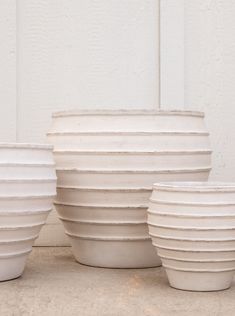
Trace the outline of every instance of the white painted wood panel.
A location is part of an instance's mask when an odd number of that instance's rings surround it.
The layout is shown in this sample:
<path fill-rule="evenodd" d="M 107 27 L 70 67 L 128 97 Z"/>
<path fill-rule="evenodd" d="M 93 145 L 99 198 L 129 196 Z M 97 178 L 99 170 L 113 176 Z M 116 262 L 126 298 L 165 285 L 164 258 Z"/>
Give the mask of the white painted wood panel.
<path fill-rule="evenodd" d="M 211 134 L 211 140 L 213 152 L 213 169 L 211 175 L 211 179 L 225 181 L 235 181 L 235 152 L 234 148 L 235 130 L 235 91 L 234 87 L 235 75 L 235 2 L 231 0 L 225 1 L 195 0 L 188 0 L 185 4 L 185 102 L 188 109 L 199 109 L 205 111 L 208 128 Z"/>
<path fill-rule="evenodd" d="M 0 142 L 16 141 L 16 0 L 1 0 L 0 3 Z"/>
<path fill-rule="evenodd" d="M 184 95 L 185 91 L 184 86 L 184 0 L 162 0 L 160 3 L 160 107 L 163 109 L 184 109 Z"/>
<path fill-rule="evenodd" d="M 49 127 L 51 119 L 51 112 L 75 108 L 137 108 L 151 109 L 159 107 L 159 0 L 153 0 L 21 0 L 18 2 L 17 19 L 17 33 L 18 63 L 17 72 L 18 96 L 17 100 L 18 106 L 17 136 L 19 141 L 36 142 L 45 142 L 45 134 Z M 63 230 L 53 211 L 49 218 L 49 224 L 44 227 L 40 238 L 37 242 L 38 245 L 67 245 Z"/>

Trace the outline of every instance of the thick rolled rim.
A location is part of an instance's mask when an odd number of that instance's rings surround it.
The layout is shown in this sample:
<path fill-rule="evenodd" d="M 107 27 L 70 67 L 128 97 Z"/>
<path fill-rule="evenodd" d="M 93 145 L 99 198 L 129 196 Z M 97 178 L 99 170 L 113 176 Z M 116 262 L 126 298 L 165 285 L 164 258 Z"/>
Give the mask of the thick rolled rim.
<path fill-rule="evenodd" d="M 206 182 L 166 182 L 154 183 L 153 188 L 157 190 L 163 191 L 167 191 L 178 192 L 178 191 L 183 192 L 216 192 L 235 192 L 235 183 L 223 182 L 208 182 L 204 181 Z"/>
<path fill-rule="evenodd" d="M 36 149 L 49 150 L 53 150 L 53 145 L 48 144 L 44 144 L 28 143 L 0 143 L 0 149 L 4 148 L 21 149 Z"/>
<path fill-rule="evenodd" d="M 52 115 L 53 118 L 59 117 L 80 116 L 111 116 L 115 115 L 118 116 L 127 115 L 134 116 L 132 115 L 148 116 L 157 115 L 161 116 L 165 116 L 169 115 L 170 116 L 174 115 L 179 116 L 187 116 L 204 117 L 204 113 L 199 111 L 194 111 L 166 110 L 157 110 L 159 111 L 153 110 L 129 110 L 122 109 L 118 110 L 74 110 L 62 111 L 54 112 Z"/>

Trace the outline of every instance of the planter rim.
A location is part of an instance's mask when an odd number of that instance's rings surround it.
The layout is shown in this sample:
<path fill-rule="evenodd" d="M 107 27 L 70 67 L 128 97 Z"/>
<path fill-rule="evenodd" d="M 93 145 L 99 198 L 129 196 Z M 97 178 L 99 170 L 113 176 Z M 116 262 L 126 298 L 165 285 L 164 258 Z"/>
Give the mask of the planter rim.
<path fill-rule="evenodd" d="M 208 182 L 204 181 L 206 182 L 168 182 L 156 183 L 152 186 L 155 190 L 166 191 L 179 192 L 177 191 L 184 192 L 193 192 L 197 193 L 204 192 L 215 192 L 213 193 L 222 192 L 234 192 L 235 194 L 235 183 L 225 182 Z"/>
<path fill-rule="evenodd" d="M 2 142 L 4 143 L 0 143 L 0 149 L 2 148 L 6 148 L 29 149 L 38 149 L 47 150 L 51 150 L 53 149 L 53 145 L 48 144 L 26 143 L 6 143 Z"/>
<path fill-rule="evenodd" d="M 121 110 L 73 110 L 54 112 L 52 115 L 53 118 L 59 117 L 80 116 L 104 116 L 102 115 L 109 116 L 122 116 L 128 115 L 133 116 L 131 115 L 146 116 L 159 115 L 165 116 L 169 115 L 170 116 L 174 115 L 179 116 L 189 116 L 204 117 L 204 113 L 199 111 L 171 110 L 125 110 L 119 109 Z"/>
<path fill-rule="evenodd" d="M 178 169 L 180 168 L 173 169 L 145 170 L 119 170 L 95 169 L 88 169 L 68 168 L 56 168 L 57 173 L 78 173 L 99 174 L 161 174 L 182 173 L 187 173 L 202 172 L 206 172 L 211 170 L 211 166 L 208 167 L 198 168 Z"/>

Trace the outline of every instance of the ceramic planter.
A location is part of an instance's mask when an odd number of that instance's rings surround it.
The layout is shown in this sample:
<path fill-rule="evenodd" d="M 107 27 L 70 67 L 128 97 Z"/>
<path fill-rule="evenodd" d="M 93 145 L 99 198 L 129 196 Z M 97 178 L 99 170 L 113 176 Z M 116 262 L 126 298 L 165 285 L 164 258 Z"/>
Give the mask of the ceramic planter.
<path fill-rule="evenodd" d="M 211 154 L 208 134 L 204 125 L 203 114 L 198 112 L 172 111 L 92 111 L 72 111 L 53 114 L 52 126 L 48 134 L 48 139 L 54 146 L 54 155 L 56 163 L 58 182 L 56 205 L 57 210 L 71 241 L 74 254 L 78 261 L 88 265 L 115 268 L 127 268 L 150 267 L 160 265 L 160 260 L 153 248 L 148 233 L 146 221 L 146 213 L 152 189 L 152 184 L 157 181 L 202 181 L 207 180 L 210 170 L 211 162 Z"/>
<path fill-rule="evenodd" d="M 23 272 L 26 260 L 31 250 L 35 240 L 37 238 L 42 227 L 45 223 L 48 215 L 52 207 L 53 200 L 56 193 L 56 177 L 52 153 L 52 147 L 48 145 L 20 144 L 0 144 L 0 281 L 12 279 L 20 276 Z"/>
<path fill-rule="evenodd" d="M 156 248 L 164 266 L 171 286 L 179 289 L 197 291 L 212 291 L 225 289 L 230 287 L 235 269 L 235 184 L 198 182 L 192 183 L 169 183 L 155 184 L 148 212 L 148 217 L 149 231 L 153 244 Z"/>

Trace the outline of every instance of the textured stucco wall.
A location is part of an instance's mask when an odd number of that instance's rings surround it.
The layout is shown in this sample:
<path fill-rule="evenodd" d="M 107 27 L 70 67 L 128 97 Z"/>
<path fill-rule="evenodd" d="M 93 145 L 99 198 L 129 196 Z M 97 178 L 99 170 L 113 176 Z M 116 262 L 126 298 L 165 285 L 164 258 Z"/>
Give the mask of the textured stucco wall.
<path fill-rule="evenodd" d="M 212 147 L 214 151 L 213 158 L 213 171 L 211 175 L 211 179 L 235 181 L 235 0 L 185 0 L 185 108 L 200 109 L 205 111 L 208 128 L 211 134 Z"/>

